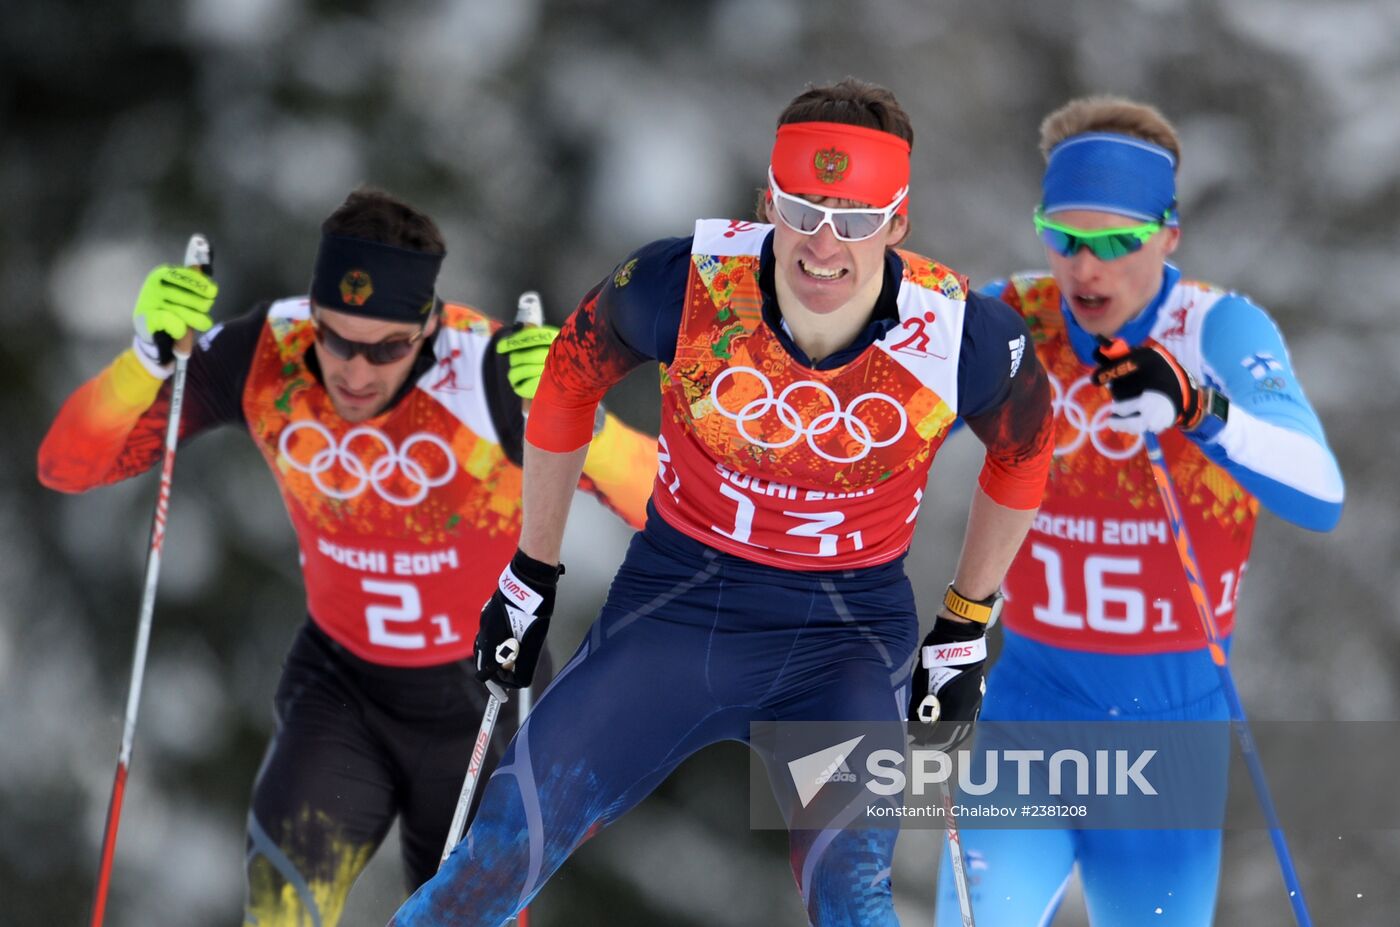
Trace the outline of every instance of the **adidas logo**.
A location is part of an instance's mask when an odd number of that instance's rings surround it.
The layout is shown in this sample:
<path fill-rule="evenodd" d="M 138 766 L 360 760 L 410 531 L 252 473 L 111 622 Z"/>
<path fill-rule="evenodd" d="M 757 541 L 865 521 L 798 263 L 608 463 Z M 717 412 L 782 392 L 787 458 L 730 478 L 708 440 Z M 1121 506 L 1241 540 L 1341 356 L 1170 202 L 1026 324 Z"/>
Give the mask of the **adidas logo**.
<path fill-rule="evenodd" d="M 850 740 L 815 752 L 788 763 L 789 769 L 803 807 L 807 807 L 825 785 L 829 782 L 855 783 L 859 781 L 846 762 L 847 757 L 863 739 L 864 734 Z"/>
<path fill-rule="evenodd" d="M 1025 337 L 1022 335 L 1009 341 L 1008 346 L 1010 350 L 1010 377 L 1014 378 L 1018 372 L 1023 356 L 1025 348 Z"/>

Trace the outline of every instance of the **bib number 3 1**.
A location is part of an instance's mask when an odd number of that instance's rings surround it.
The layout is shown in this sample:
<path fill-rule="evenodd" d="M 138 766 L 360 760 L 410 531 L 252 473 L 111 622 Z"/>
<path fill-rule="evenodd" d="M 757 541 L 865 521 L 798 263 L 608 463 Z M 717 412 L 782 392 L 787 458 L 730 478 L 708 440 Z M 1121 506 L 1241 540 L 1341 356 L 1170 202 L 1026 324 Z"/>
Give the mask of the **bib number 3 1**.
<path fill-rule="evenodd" d="M 799 523 L 788 527 L 784 533 L 792 538 L 808 538 L 816 540 L 816 550 L 791 550 L 776 548 L 779 552 L 801 556 L 832 557 L 838 555 L 838 544 L 849 545 L 851 550 L 860 551 L 864 546 L 861 530 L 844 533 L 830 533 L 827 529 L 837 528 L 844 522 L 845 516 L 841 511 L 810 512 L 782 511 L 782 515 Z M 744 493 L 722 482 L 718 487 L 721 494 L 735 502 L 736 507 L 733 526 L 729 530 L 713 524 L 710 529 L 720 535 L 750 546 L 763 546 L 752 539 L 754 519 L 758 512 L 757 505 Z"/>

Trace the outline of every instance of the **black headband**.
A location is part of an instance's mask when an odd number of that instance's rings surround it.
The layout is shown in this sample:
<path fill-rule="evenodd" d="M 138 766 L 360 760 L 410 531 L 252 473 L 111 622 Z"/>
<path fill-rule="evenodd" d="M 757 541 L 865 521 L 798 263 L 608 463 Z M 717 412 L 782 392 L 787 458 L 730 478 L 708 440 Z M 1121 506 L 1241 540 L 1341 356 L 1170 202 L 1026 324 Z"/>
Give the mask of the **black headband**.
<path fill-rule="evenodd" d="M 435 283 L 444 255 L 427 253 L 364 240 L 323 234 L 317 254 L 310 289 L 312 302 L 326 309 L 395 321 L 424 322 L 429 316 L 435 304 Z"/>

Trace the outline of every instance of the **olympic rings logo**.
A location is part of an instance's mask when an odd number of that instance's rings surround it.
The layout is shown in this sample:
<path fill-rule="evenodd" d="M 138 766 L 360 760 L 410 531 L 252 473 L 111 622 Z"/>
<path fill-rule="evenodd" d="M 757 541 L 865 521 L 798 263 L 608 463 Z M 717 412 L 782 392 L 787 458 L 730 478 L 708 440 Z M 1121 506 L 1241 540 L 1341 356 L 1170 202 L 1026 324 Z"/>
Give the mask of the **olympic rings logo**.
<path fill-rule="evenodd" d="M 374 427 L 360 426 L 348 431 L 338 442 L 328 429 L 315 420 L 302 420 L 290 423 L 279 437 L 279 453 L 292 469 L 309 475 L 315 487 L 328 497 L 344 501 L 358 496 L 368 487 L 372 487 L 382 499 L 397 506 L 413 506 L 426 499 L 429 489 L 447 484 L 457 473 L 457 461 L 448 443 L 436 435 L 421 432 L 410 436 L 398 449 L 388 436 Z M 422 464 L 408 457 L 410 450 L 419 443 L 432 445 L 441 451 L 447 461 L 444 473 L 430 477 Z M 288 450 L 292 436 L 303 430 L 309 430 L 320 436 L 326 446 L 313 454 L 308 461 L 297 460 Z M 350 447 L 360 438 L 377 443 L 383 450 L 368 466 Z M 336 467 L 355 482 L 347 489 L 328 485 L 321 476 Z M 409 496 L 396 495 L 385 484 L 396 472 L 401 473 L 402 479 L 416 487 Z"/>
<path fill-rule="evenodd" d="M 1118 435 L 1108 427 L 1107 422 L 1111 415 L 1111 405 L 1106 403 L 1097 408 L 1090 418 L 1083 407 L 1075 398 L 1077 393 L 1092 381 L 1089 375 L 1082 376 L 1072 384 L 1067 394 L 1063 389 L 1058 379 L 1047 371 L 1052 393 L 1052 412 L 1057 417 L 1063 417 L 1063 421 L 1077 432 L 1074 438 L 1067 444 L 1057 445 L 1053 452 L 1054 456 L 1065 456 L 1078 451 L 1086 441 L 1091 442 L 1095 450 L 1103 456 L 1113 460 L 1123 460 L 1135 456 L 1142 447 L 1143 441 L 1141 435 L 1134 435 L 1131 443 L 1123 447 L 1115 447 L 1105 444 L 1100 436 L 1106 431 Z"/>
<path fill-rule="evenodd" d="M 908 429 L 908 416 L 903 406 L 887 395 L 877 392 L 866 392 L 851 400 L 849 407 L 843 409 L 839 397 L 825 384 L 811 380 L 799 380 L 788 385 L 775 398 L 772 384 L 762 372 L 746 365 L 724 369 L 713 381 L 710 391 L 711 403 L 720 414 L 736 423 L 739 434 L 752 444 L 769 449 L 778 449 L 792 445 L 800 438 L 805 438 L 812 451 L 827 461 L 840 464 L 850 463 L 863 459 L 874 449 L 888 446 L 899 440 Z M 862 403 L 876 401 L 889 405 L 899 417 L 899 425 L 894 435 L 882 440 L 876 440 L 869 425 L 854 413 Z M 749 401 L 736 411 L 726 408 L 720 400 L 720 388 L 727 378 L 741 374 L 756 378 L 762 386 L 763 395 Z M 802 389 L 814 389 L 825 397 L 832 409 L 818 415 L 809 423 L 805 423 L 798 409 L 788 401 L 791 394 Z M 818 445 L 815 439 L 832 431 L 839 424 L 843 426 L 847 434 L 861 449 L 852 457 L 833 456 Z M 749 433 L 747 425 L 772 411 L 792 434 L 785 440 L 770 442 Z"/>

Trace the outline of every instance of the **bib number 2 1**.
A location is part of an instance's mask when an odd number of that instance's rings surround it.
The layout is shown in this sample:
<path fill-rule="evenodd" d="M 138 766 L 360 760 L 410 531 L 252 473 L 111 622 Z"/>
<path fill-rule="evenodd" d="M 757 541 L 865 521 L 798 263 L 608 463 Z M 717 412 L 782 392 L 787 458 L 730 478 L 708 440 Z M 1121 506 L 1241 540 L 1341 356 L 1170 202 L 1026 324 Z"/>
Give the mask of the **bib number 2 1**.
<path fill-rule="evenodd" d="M 421 628 L 422 604 L 418 588 L 414 583 L 402 581 L 386 581 L 366 578 L 361 581 L 362 590 L 368 595 L 393 599 L 393 604 L 369 604 L 365 609 L 369 641 L 375 645 L 403 650 L 423 649 L 430 643 L 428 636 L 420 630 L 410 631 L 409 626 Z M 436 636 L 430 641 L 434 646 L 458 642 L 462 639 L 452 628 L 449 617 L 444 614 L 432 616 L 429 620 L 436 628 Z"/>

